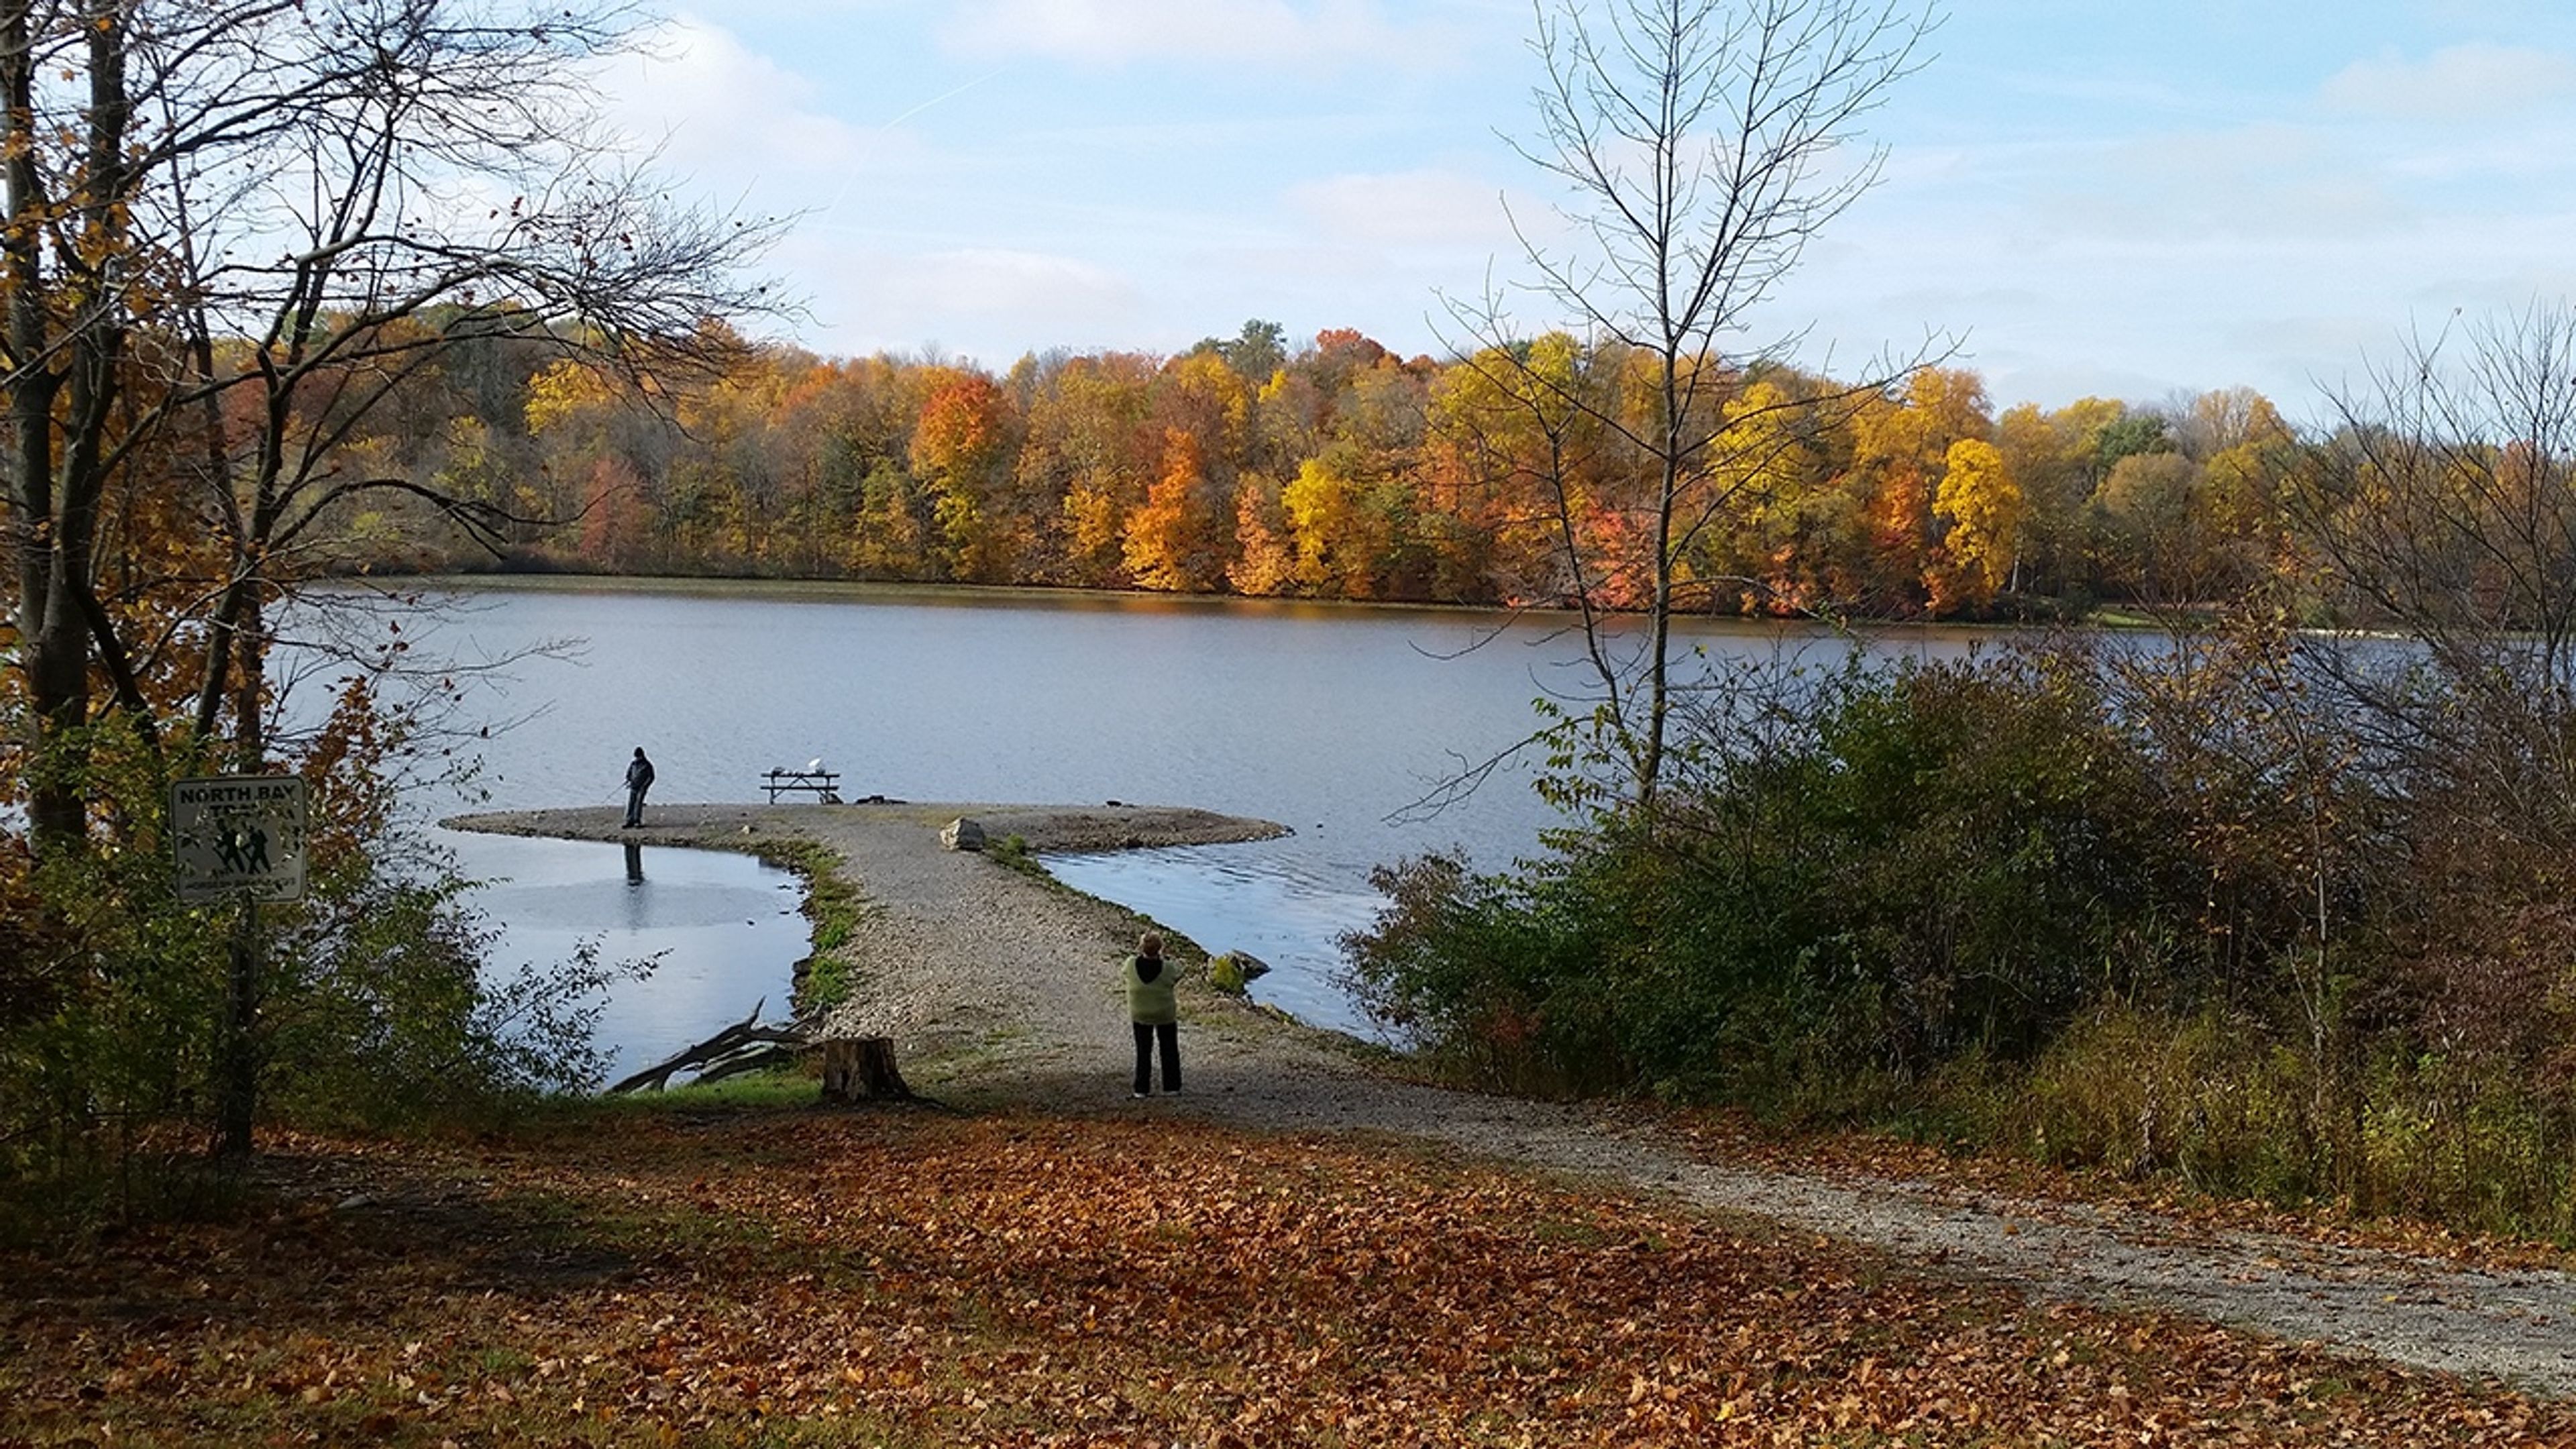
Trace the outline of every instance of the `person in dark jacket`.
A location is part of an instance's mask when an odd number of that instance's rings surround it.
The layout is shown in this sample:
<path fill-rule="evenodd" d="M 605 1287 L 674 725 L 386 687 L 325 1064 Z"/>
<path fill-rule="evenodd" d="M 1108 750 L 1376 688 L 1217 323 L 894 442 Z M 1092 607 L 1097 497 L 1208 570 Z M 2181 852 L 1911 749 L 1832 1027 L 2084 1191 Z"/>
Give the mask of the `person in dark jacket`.
<path fill-rule="evenodd" d="M 1160 934 L 1149 931 L 1141 935 L 1138 952 L 1127 960 L 1123 975 L 1130 1010 L 1135 1049 L 1134 1096 L 1142 1099 L 1150 1093 L 1153 1050 L 1159 1041 L 1163 1091 L 1176 1094 L 1182 1089 L 1177 1047 L 1177 1003 L 1174 989 L 1179 971 L 1162 960 Z"/>
<path fill-rule="evenodd" d="M 655 771 L 643 748 L 638 745 L 625 772 L 624 782 L 627 793 L 627 805 L 623 828 L 635 828 L 641 825 L 641 815 L 647 792 L 655 779 Z"/>

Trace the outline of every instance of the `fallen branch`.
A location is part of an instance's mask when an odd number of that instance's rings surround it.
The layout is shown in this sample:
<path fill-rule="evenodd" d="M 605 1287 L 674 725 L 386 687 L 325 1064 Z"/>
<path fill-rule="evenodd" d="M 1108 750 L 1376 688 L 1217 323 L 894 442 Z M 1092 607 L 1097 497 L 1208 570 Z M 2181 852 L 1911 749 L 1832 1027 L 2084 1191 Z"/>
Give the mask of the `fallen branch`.
<path fill-rule="evenodd" d="M 765 996 L 745 1019 L 657 1064 L 635 1073 L 605 1089 L 610 1095 L 645 1089 L 663 1091 L 674 1073 L 694 1067 L 702 1068 L 697 1080 L 706 1081 L 752 1069 L 740 1059 L 746 1056 L 759 1057 L 764 1065 L 774 1055 L 792 1059 L 795 1052 L 813 1045 L 802 1030 L 791 1027 L 765 1027 L 757 1024 L 765 1003 Z"/>
<path fill-rule="evenodd" d="M 808 1045 L 801 1041 L 791 1043 L 762 1043 L 754 1045 L 706 1066 L 694 1079 L 696 1084 L 703 1085 L 750 1072 L 792 1066 L 804 1055 Z"/>

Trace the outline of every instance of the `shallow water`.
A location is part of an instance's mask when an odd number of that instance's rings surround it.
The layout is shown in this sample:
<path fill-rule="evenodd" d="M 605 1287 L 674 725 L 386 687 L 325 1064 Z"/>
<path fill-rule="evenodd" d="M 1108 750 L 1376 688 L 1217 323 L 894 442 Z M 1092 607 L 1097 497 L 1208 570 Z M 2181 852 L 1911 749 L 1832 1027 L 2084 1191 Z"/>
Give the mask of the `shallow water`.
<path fill-rule="evenodd" d="M 749 1014 L 765 1000 L 770 1020 L 787 1015 L 790 968 L 810 947 L 795 878 L 747 856 L 715 851 L 441 833 L 458 848 L 468 875 L 490 883 L 475 890 L 472 901 L 500 931 L 487 960 L 496 977 L 570 960 L 585 942 L 595 943 L 603 962 L 649 962 L 645 981 L 610 991 L 599 1021 L 598 1041 L 613 1051 L 612 1079 L 669 1056 Z"/>

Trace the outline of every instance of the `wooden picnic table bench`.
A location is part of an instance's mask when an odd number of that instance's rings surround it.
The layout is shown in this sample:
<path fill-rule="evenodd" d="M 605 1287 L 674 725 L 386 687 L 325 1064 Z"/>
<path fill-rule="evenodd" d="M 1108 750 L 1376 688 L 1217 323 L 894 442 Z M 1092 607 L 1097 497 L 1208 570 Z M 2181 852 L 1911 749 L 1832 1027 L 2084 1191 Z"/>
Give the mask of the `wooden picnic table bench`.
<path fill-rule="evenodd" d="M 819 803 L 839 803 L 838 782 L 839 772 L 826 769 L 795 770 L 773 767 L 762 778 L 769 802 L 774 804 L 783 793 L 805 792 L 814 794 Z"/>

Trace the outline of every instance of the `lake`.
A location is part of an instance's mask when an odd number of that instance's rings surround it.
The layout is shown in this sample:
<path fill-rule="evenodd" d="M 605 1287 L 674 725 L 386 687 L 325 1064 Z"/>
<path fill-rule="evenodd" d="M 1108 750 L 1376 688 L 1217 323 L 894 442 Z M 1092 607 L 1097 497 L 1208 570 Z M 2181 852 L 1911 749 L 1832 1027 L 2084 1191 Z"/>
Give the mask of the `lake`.
<path fill-rule="evenodd" d="M 826 586 L 570 586 L 551 582 L 442 593 L 401 621 L 417 658 L 512 662 L 470 679 L 465 723 L 492 722 L 478 798 L 430 801 L 430 810 L 601 805 L 621 799 L 620 772 L 638 744 L 657 762 L 656 802 L 757 800 L 760 773 L 817 759 L 841 772 L 844 798 L 1185 805 L 1274 820 L 1295 833 L 1257 844 L 1050 858 L 1059 879 L 1150 915 L 1214 951 L 1246 949 L 1275 966 L 1255 993 L 1309 1021 L 1350 1030 L 1363 1025 L 1335 983 L 1341 933 L 1367 925 L 1380 901 L 1367 882 L 1373 866 L 1440 849 L 1493 869 L 1531 852 L 1554 814 L 1535 797 L 1526 765 L 1507 764 L 1464 801 L 1424 818 L 1404 811 L 1447 779 L 1530 735 L 1540 694 L 1580 689 L 1580 642 L 1561 623 L 1464 611 L 1148 597 Z M 740 1017 L 764 994 L 777 1010 L 805 936 L 784 877 L 747 859 L 650 849 L 633 873 L 619 848 L 445 834 L 470 876 L 506 880 L 478 898 L 507 936 L 497 962 L 559 954 L 587 932 L 613 957 L 670 950 L 653 985 L 621 994 L 602 1032 L 628 1062 L 650 1060 Z M 1840 657 L 1847 644 L 1812 628 L 1694 625 L 1686 640 L 1718 658 Z M 1873 649 L 1953 655 L 1974 637 L 1957 631 L 1907 630 L 1873 635 Z"/>

